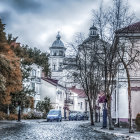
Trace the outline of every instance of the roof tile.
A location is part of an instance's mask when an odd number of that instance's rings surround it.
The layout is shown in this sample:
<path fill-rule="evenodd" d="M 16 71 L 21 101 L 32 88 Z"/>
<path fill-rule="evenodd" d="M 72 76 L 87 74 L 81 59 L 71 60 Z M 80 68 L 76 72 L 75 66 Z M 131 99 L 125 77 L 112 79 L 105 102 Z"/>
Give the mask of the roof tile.
<path fill-rule="evenodd" d="M 140 33 L 140 21 L 136 23 L 135 23 L 123 28 L 116 31 L 116 33 Z"/>

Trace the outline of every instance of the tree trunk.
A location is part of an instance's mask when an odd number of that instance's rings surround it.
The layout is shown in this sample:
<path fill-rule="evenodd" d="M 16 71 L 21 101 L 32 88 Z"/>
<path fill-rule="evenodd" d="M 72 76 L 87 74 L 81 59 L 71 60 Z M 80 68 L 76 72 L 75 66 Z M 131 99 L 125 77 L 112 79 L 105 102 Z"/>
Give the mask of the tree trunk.
<path fill-rule="evenodd" d="M 95 107 L 94 112 L 95 120 L 93 121 L 98 122 L 98 120 L 97 111 Z"/>
<path fill-rule="evenodd" d="M 97 118 L 96 107 L 96 101 L 97 100 L 93 99 L 93 110 L 94 114 L 93 112 L 94 116 L 94 122 L 97 122 Z"/>
<path fill-rule="evenodd" d="M 112 123 L 112 119 L 111 110 L 111 98 L 109 98 L 107 102 L 107 106 L 108 112 L 107 110 L 108 118 L 109 126 L 109 130 L 114 130 L 114 127 Z"/>
<path fill-rule="evenodd" d="M 89 105 L 90 113 L 90 117 L 91 125 L 94 125 L 93 114 L 93 109 L 91 101 L 89 99 Z"/>
<path fill-rule="evenodd" d="M 7 114 L 9 117 L 10 114 L 9 105 L 8 103 L 7 110 Z"/>
<path fill-rule="evenodd" d="M 129 133 L 134 133 L 132 122 L 132 114 L 131 101 L 131 91 L 130 78 L 129 70 L 128 69 L 126 65 L 125 67 L 127 76 L 128 86 L 128 102 L 129 116 Z"/>

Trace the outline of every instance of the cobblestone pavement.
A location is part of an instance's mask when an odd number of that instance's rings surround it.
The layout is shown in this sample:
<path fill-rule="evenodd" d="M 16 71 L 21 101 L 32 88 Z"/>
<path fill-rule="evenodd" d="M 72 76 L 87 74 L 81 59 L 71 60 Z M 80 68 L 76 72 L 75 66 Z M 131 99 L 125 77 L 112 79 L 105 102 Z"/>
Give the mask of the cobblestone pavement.
<path fill-rule="evenodd" d="M 19 123 L 14 126 L 7 128 L 0 129 L 0 140 L 28 140 L 26 139 L 33 140 L 122 140 L 120 137 L 120 139 L 112 135 L 108 135 L 101 133 L 95 132 L 89 127 L 84 127 L 84 123 L 85 124 L 88 122 L 86 121 L 69 121 L 57 122 L 33 121 L 26 121 L 19 124 Z"/>

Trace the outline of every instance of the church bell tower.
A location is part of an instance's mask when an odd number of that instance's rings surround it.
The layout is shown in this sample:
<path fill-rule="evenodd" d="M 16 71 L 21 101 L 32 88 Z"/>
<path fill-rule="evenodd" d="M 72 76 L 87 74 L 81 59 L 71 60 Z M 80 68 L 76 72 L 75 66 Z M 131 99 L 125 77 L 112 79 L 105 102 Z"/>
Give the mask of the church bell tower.
<path fill-rule="evenodd" d="M 65 53 L 66 49 L 63 42 L 61 41 L 61 37 L 59 33 L 59 31 L 56 37 L 56 40 L 54 41 L 52 45 L 49 49 L 50 49 L 50 55 L 49 59 L 51 71 L 52 72 L 51 75 L 52 75 L 51 78 L 53 79 L 60 80 L 60 79 L 62 76 L 62 69 L 63 61 L 65 57 Z"/>

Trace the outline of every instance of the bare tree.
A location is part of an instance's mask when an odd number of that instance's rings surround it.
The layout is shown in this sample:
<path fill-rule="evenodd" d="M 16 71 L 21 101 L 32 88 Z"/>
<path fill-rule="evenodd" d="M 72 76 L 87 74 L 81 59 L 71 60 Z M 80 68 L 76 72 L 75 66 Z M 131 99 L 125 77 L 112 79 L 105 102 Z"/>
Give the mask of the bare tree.
<path fill-rule="evenodd" d="M 77 48 L 76 50 L 75 46 L 72 44 L 71 44 L 76 52 L 75 58 L 69 60 L 71 61 L 66 63 L 66 64 L 69 69 L 72 68 L 73 70 L 74 71 L 70 71 L 73 78 L 77 85 L 78 83 L 84 91 L 87 96 L 89 104 L 90 116 L 91 121 L 91 125 L 94 125 L 93 115 L 95 110 L 96 110 L 96 101 L 98 92 L 101 86 L 102 73 L 100 65 L 97 64 L 99 63 L 98 61 L 96 53 L 99 53 L 99 49 L 100 43 L 98 36 L 94 37 L 96 38 L 89 38 L 89 40 L 82 41 L 82 42 L 80 45 L 76 46 Z M 80 36 L 79 37 L 80 39 Z"/>
<path fill-rule="evenodd" d="M 134 132 L 133 128 L 132 119 L 132 115 L 131 98 L 131 76 L 135 69 L 137 70 L 137 62 L 139 65 L 140 59 L 139 60 L 140 50 L 140 46 L 137 45 L 140 40 L 140 36 L 135 29 L 136 25 L 137 27 L 137 22 L 136 24 L 131 25 L 127 27 L 117 31 L 116 34 L 116 42 L 118 53 L 119 58 L 126 72 L 127 81 L 128 85 L 128 101 L 129 119 L 129 132 L 132 133 Z"/>
<path fill-rule="evenodd" d="M 113 91 L 115 87 L 115 79 L 116 77 L 118 64 L 120 63 L 120 59 L 117 58 L 119 58 L 118 55 L 116 42 L 114 37 L 115 35 L 115 31 L 127 25 L 128 25 L 134 21 L 135 16 L 129 12 L 129 9 L 127 1 L 117 0 L 113 0 L 113 3 L 111 7 L 105 9 L 102 3 L 98 11 L 94 11 L 93 14 L 93 20 L 96 26 L 98 27 L 100 36 L 101 36 L 101 39 L 109 43 L 110 45 L 110 47 L 106 44 L 105 43 L 102 49 L 102 53 L 104 54 L 103 60 L 102 58 L 101 60 L 104 65 L 103 66 L 104 85 L 104 89 L 107 99 L 108 115 L 109 125 L 109 129 L 113 129 L 112 123 L 111 110 L 111 96 Z"/>

